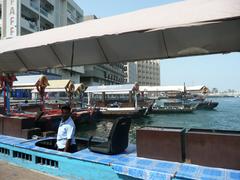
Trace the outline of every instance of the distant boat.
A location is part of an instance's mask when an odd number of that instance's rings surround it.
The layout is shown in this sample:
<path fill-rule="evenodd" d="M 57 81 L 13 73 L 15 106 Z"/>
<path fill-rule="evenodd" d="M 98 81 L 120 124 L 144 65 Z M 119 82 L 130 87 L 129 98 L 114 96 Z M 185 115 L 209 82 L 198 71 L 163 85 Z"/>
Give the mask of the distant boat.
<path fill-rule="evenodd" d="M 103 117 L 113 117 L 126 116 L 137 117 L 141 116 L 146 115 L 148 111 L 148 107 L 142 106 L 142 104 L 138 104 L 139 102 L 137 97 L 139 85 L 137 83 L 133 84 L 112 85 L 96 86 L 89 86 L 85 92 L 88 93 L 88 104 L 95 107 L 99 109 L 100 115 Z"/>
<path fill-rule="evenodd" d="M 217 102 L 215 102 L 211 100 L 206 100 L 206 96 L 199 94 L 187 94 L 189 95 L 184 95 L 183 101 L 184 101 L 192 103 L 197 103 L 198 105 L 196 107 L 197 110 L 205 109 L 206 110 L 212 110 L 216 107 L 217 107 L 219 103 Z"/>
<path fill-rule="evenodd" d="M 196 106 L 199 104 L 194 103 L 190 104 L 178 99 L 159 99 L 161 100 L 156 100 L 151 109 L 149 112 L 150 113 L 158 114 L 175 113 L 192 113 L 195 109 L 196 111 Z"/>

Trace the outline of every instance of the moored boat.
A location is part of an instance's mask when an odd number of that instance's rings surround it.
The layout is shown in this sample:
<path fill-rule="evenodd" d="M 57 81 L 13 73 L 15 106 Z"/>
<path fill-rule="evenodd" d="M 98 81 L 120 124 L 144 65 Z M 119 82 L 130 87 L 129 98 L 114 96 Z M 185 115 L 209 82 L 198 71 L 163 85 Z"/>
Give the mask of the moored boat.
<path fill-rule="evenodd" d="M 91 107 L 98 108 L 100 113 L 102 117 L 115 117 L 124 116 L 139 117 L 147 114 L 148 111 L 148 107 L 146 107 L 142 106 L 143 103 L 139 104 L 137 96 L 137 88 L 136 84 L 123 84 L 121 85 L 115 85 L 93 86 L 89 86 L 86 90 L 85 92 L 88 93 L 88 103 Z"/>
<path fill-rule="evenodd" d="M 136 117 L 140 117 L 146 114 L 146 113 L 148 109 L 147 108 L 143 108 L 127 107 L 108 107 L 104 108 L 100 108 L 100 110 L 99 110 L 102 116 L 107 117 L 112 117 L 127 116 Z"/>
<path fill-rule="evenodd" d="M 191 113 L 196 110 L 196 108 L 197 104 L 193 103 L 195 104 L 188 103 L 184 101 L 177 99 L 157 99 L 159 100 L 155 100 L 154 104 L 153 104 L 149 113 L 159 114 L 176 113 Z"/>

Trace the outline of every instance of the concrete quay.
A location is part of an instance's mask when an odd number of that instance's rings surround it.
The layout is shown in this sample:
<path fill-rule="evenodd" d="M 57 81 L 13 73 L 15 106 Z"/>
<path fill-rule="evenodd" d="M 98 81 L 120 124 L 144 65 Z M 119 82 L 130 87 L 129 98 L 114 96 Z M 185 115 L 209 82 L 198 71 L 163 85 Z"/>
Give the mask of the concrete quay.
<path fill-rule="evenodd" d="M 50 176 L 50 175 L 42 173 L 28 169 L 23 168 L 12 164 L 10 164 L 5 161 L 0 160 L 0 179 L 3 180 L 40 180 L 63 180 L 62 178 Z"/>

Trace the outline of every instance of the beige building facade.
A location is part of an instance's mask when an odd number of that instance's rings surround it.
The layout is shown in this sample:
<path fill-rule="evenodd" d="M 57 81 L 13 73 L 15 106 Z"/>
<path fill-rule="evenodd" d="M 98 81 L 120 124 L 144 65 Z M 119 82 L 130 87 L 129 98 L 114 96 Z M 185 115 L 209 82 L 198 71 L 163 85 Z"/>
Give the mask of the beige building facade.
<path fill-rule="evenodd" d="M 142 86 L 159 86 L 160 84 L 160 64 L 159 60 L 149 60 L 147 61 L 140 61 L 136 62 L 137 66 L 137 75 L 138 83 Z"/>
<path fill-rule="evenodd" d="M 124 66 L 124 79 L 125 83 L 133 83 L 137 82 L 142 86 L 159 86 L 160 84 L 160 65 L 159 60 L 149 60 L 147 61 L 142 61 L 125 63 Z"/>

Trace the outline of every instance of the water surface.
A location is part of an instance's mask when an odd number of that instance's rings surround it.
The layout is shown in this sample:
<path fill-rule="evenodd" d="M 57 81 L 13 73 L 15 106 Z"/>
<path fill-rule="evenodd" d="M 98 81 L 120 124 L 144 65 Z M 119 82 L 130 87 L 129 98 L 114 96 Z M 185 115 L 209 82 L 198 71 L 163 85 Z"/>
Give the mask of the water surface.
<path fill-rule="evenodd" d="M 219 104 L 215 110 L 198 110 L 192 113 L 182 114 L 151 114 L 145 117 L 134 119 L 130 130 L 130 142 L 135 143 L 136 129 L 147 126 L 167 127 L 171 127 L 194 128 L 212 129 L 227 130 L 240 130 L 240 98 L 232 98 L 228 97 L 226 98 L 215 98 L 210 100 L 219 102 Z M 84 137 L 88 137 L 94 135 L 103 137 L 107 136 L 111 128 L 113 119 L 108 119 L 106 120 L 102 120 L 95 123 L 83 124 L 77 127 L 77 136 Z"/>

